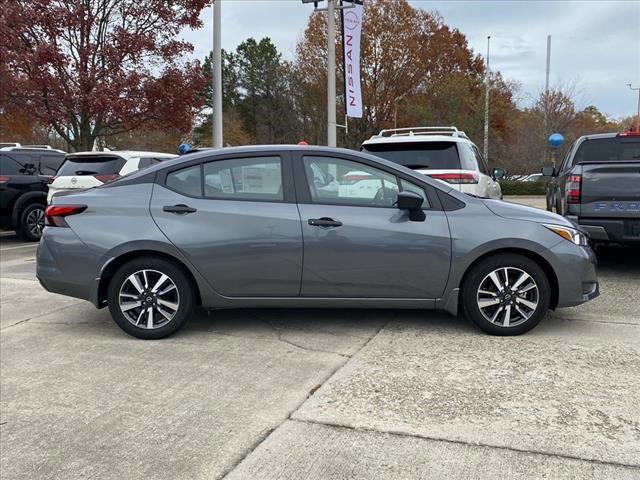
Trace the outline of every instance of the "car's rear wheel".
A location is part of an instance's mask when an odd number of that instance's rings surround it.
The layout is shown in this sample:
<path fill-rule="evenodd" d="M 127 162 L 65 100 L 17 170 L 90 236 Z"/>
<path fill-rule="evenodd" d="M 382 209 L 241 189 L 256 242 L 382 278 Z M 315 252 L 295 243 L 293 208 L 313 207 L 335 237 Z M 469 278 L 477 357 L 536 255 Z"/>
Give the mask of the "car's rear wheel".
<path fill-rule="evenodd" d="M 108 306 L 113 319 L 127 333 L 140 339 L 158 339 L 171 335 L 184 326 L 192 313 L 194 301 L 193 285 L 188 277 L 180 267 L 169 261 L 160 258 L 145 257 L 128 262 L 119 268 L 111 280 L 108 291 Z"/>
<path fill-rule="evenodd" d="M 41 237 L 45 224 L 45 206 L 39 203 L 32 203 L 23 208 L 20 214 L 18 227 L 16 231 L 17 235 L 22 239 L 28 241 L 38 241 Z"/>
<path fill-rule="evenodd" d="M 551 296 L 550 283 L 544 272 L 537 263 L 527 257 L 515 254 L 504 254 L 487 258 L 472 268 L 465 280 L 462 290 L 462 303 L 465 316 L 482 330 L 493 335 L 517 335 L 527 332 L 538 324 L 546 314 L 549 308 Z"/>

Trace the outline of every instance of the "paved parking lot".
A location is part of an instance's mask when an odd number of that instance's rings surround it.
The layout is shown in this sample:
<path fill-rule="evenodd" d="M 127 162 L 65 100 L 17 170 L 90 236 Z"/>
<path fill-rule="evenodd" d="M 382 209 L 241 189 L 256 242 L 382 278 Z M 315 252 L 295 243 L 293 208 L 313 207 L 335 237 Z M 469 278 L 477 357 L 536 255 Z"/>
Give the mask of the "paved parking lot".
<path fill-rule="evenodd" d="M 466 322 L 443 314 L 417 311 L 245 310 L 198 314 L 178 335 L 162 341 L 146 342 L 127 337 L 111 320 L 107 311 L 94 309 L 89 303 L 46 293 L 34 278 L 35 245 L 22 243 L 9 233 L 0 234 L 1 473 L 3 479 L 70 478 L 262 479 L 441 478 L 577 478 L 640 479 L 640 251 L 613 247 L 599 252 L 602 297 L 584 306 L 552 313 L 534 331 L 517 338 L 497 338 L 481 334 Z"/>

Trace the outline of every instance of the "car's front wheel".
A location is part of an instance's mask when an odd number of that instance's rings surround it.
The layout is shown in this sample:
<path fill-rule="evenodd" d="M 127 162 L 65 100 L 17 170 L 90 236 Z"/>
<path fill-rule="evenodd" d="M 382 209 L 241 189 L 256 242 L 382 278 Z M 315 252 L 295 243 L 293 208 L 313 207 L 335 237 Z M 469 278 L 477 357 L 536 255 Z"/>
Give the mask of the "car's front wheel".
<path fill-rule="evenodd" d="M 500 254 L 488 258 L 473 267 L 467 276 L 462 288 L 462 305 L 465 316 L 482 330 L 490 334 L 507 336 L 525 333 L 537 325 L 548 312 L 551 297 L 550 284 L 546 275 L 537 263 L 527 257 L 515 254 Z"/>
<path fill-rule="evenodd" d="M 108 306 L 113 319 L 127 333 L 140 339 L 158 339 L 171 335 L 184 326 L 192 313 L 194 301 L 193 285 L 183 270 L 172 262 L 160 258 L 143 257 L 124 264 L 116 272 L 110 282 L 108 292 Z"/>

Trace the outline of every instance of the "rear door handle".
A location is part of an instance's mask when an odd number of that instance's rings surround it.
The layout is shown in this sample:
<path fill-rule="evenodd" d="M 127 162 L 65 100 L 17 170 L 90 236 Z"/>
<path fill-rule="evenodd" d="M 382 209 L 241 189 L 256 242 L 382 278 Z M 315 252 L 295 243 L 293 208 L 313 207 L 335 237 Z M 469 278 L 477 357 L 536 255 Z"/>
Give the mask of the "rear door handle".
<path fill-rule="evenodd" d="M 332 219 L 327 217 L 323 217 L 318 219 L 308 219 L 308 224 L 312 226 L 327 227 L 339 227 L 343 225 L 342 221 Z"/>
<path fill-rule="evenodd" d="M 184 214 L 193 213 L 197 211 L 197 209 L 188 206 L 183 204 L 177 204 L 179 205 L 168 206 L 164 206 L 163 209 L 164 212 L 180 214 Z"/>

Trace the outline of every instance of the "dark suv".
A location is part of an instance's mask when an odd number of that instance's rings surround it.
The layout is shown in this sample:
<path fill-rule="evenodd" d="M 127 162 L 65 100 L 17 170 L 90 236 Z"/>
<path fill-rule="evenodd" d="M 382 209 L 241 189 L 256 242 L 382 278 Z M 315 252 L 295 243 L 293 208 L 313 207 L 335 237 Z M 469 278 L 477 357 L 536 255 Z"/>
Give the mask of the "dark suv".
<path fill-rule="evenodd" d="M 65 158 L 65 152 L 48 148 L 8 148 L 0 150 L 0 227 L 4 229 L 13 229 L 23 240 L 34 241 L 39 240 L 44 226 L 44 211 L 46 206 L 48 185 Z"/>

